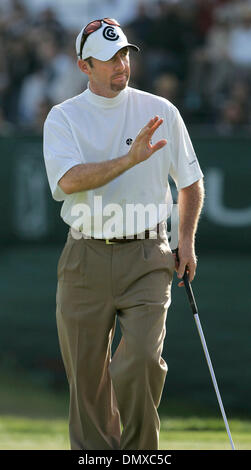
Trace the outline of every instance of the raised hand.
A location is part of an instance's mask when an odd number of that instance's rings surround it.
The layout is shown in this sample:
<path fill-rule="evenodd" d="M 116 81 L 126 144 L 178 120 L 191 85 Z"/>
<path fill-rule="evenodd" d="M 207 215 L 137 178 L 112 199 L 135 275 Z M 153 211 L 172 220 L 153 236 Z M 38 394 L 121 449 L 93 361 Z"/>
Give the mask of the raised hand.
<path fill-rule="evenodd" d="M 154 133 L 163 123 L 163 119 L 156 116 L 150 120 L 141 130 L 137 136 L 128 154 L 130 158 L 133 165 L 135 165 L 146 160 L 154 153 L 162 148 L 167 144 L 167 140 L 163 139 L 159 141 L 154 145 L 151 145 L 151 139 Z"/>

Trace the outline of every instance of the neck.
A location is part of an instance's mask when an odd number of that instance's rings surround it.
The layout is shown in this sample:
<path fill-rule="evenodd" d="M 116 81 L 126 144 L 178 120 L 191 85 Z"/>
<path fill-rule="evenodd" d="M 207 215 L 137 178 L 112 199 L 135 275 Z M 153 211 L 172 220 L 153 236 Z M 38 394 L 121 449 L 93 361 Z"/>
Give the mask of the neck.
<path fill-rule="evenodd" d="M 122 90 L 103 89 L 98 86 L 94 83 L 89 82 L 89 88 L 91 92 L 99 96 L 101 96 L 107 98 L 114 98 L 119 95 Z"/>

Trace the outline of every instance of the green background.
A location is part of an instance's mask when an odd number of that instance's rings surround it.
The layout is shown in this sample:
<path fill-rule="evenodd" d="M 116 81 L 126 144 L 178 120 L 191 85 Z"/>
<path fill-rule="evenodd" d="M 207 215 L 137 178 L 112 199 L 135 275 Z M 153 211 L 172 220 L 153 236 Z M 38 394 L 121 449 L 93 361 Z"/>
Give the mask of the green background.
<path fill-rule="evenodd" d="M 58 259 L 66 237 L 67 228 L 60 218 L 60 204 L 52 200 L 44 167 L 41 138 L 25 136 L 0 139 L 1 167 L 0 177 L 1 189 L 0 207 L 1 211 L 0 252 L 0 370 L 25 371 L 35 380 L 56 389 L 67 387 L 59 350 L 55 318 L 56 269 Z M 238 414 L 246 417 L 251 415 L 250 393 L 251 389 L 250 300 L 251 222 L 250 218 L 251 206 L 250 184 L 251 168 L 250 148 L 251 140 L 245 137 L 229 139 L 210 135 L 202 137 L 194 135 L 192 139 L 205 177 L 206 199 L 197 237 L 198 270 L 193 286 L 204 332 L 227 414 Z M 169 368 L 162 400 L 162 405 L 169 399 L 178 403 L 204 406 L 212 412 L 218 413 L 217 402 L 193 317 L 183 288 L 178 288 L 175 274 L 173 285 L 171 306 L 168 313 L 166 338 L 163 354 Z M 119 340 L 120 333 L 117 328 L 113 351 Z"/>

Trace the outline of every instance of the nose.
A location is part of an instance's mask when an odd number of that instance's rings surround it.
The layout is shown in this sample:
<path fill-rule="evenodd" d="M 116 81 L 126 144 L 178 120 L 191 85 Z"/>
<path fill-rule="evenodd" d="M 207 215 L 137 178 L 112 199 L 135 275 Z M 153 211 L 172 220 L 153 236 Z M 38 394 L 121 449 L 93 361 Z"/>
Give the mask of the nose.
<path fill-rule="evenodd" d="M 116 58 L 115 66 L 115 70 L 117 71 L 121 71 L 121 72 L 125 70 L 126 67 L 125 64 L 124 58 L 118 54 Z"/>

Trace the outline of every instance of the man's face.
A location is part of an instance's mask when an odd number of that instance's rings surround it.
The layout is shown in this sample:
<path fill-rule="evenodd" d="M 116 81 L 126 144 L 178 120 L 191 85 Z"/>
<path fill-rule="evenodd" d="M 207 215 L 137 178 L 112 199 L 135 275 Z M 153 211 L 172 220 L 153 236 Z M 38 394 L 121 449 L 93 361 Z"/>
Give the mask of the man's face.
<path fill-rule="evenodd" d="M 89 78 L 91 91 L 98 95 L 110 98 L 117 96 L 128 84 L 130 76 L 130 70 L 129 51 L 127 47 L 117 52 L 110 60 L 104 62 L 94 58 L 92 60 L 93 67 L 92 67 L 84 61 L 79 61 L 86 64 L 83 67 L 79 64 L 82 71 L 88 74 Z"/>

